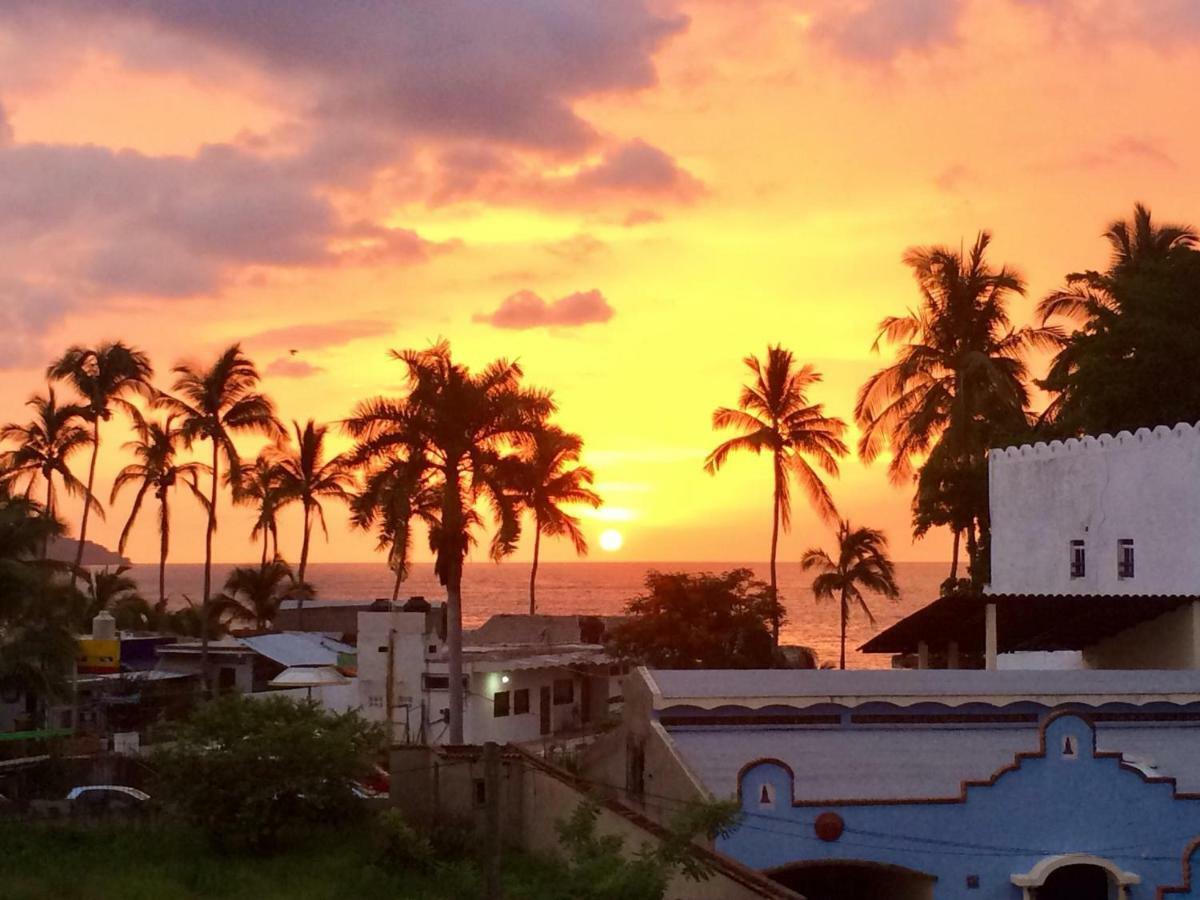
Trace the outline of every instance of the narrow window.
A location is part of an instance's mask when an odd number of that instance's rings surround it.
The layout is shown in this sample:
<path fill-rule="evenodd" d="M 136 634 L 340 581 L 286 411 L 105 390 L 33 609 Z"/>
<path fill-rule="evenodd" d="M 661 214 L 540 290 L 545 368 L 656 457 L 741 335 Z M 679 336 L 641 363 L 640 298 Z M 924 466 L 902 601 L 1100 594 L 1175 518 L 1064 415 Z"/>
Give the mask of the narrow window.
<path fill-rule="evenodd" d="M 514 692 L 513 701 L 513 711 L 515 715 L 527 714 L 530 710 L 530 698 L 529 689 L 519 689 Z"/>
<path fill-rule="evenodd" d="M 483 807 L 486 803 L 486 785 L 484 779 L 473 779 L 474 797 L 474 802 L 477 807 Z"/>
<path fill-rule="evenodd" d="M 1134 543 L 1133 539 L 1118 539 L 1118 577 L 1122 579 L 1133 579 L 1135 574 L 1134 551 Z"/>
<path fill-rule="evenodd" d="M 494 706 L 494 717 L 507 717 L 510 713 L 510 691 L 499 691 L 494 694 L 493 702 Z"/>
<path fill-rule="evenodd" d="M 574 680 L 569 679 L 556 679 L 553 684 L 553 701 L 555 705 L 560 705 L 569 704 L 574 702 Z"/>
<path fill-rule="evenodd" d="M 1070 543 L 1070 576 L 1073 580 L 1085 577 L 1086 571 L 1086 552 L 1084 540 L 1072 540 Z"/>

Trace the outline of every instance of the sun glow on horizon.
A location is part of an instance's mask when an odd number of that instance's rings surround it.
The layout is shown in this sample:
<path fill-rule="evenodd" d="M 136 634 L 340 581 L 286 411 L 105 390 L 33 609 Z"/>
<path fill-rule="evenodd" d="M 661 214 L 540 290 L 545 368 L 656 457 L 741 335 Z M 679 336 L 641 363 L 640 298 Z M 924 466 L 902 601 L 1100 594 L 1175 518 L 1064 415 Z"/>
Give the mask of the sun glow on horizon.
<path fill-rule="evenodd" d="M 617 552 L 623 545 L 623 537 L 621 533 L 615 529 L 606 529 L 599 535 L 599 543 L 602 550 L 609 552 Z"/>

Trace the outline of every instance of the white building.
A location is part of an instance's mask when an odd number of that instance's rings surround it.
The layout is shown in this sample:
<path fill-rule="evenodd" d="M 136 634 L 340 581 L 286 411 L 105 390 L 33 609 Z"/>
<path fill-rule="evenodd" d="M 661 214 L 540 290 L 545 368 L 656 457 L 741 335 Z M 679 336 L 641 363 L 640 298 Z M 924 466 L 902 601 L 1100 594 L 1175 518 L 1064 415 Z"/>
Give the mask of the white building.
<path fill-rule="evenodd" d="M 1181 423 L 1173 428 L 1161 426 L 1154 429 L 992 450 L 989 454 L 989 488 L 991 515 L 991 592 L 999 594 L 1100 594 L 1141 595 L 1200 594 L 1200 471 L 1200 428 Z"/>
<path fill-rule="evenodd" d="M 477 744 L 487 741 L 526 743 L 565 739 L 593 732 L 607 719 L 612 662 L 598 644 L 586 644 L 575 641 L 513 641 L 512 622 L 502 629 L 484 627 L 480 632 L 499 631 L 511 640 L 505 643 L 486 643 L 464 635 L 463 674 L 465 692 L 464 743 Z M 390 723 L 391 737 L 395 742 L 443 743 L 448 736 L 449 670 L 444 634 L 444 605 L 432 606 L 418 597 L 400 607 L 382 602 L 377 610 L 358 613 L 357 679 L 361 712 L 371 720 Z M 526 633 L 561 636 L 561 627 L 549 624 L 552 617 L 529 617 Z"/>

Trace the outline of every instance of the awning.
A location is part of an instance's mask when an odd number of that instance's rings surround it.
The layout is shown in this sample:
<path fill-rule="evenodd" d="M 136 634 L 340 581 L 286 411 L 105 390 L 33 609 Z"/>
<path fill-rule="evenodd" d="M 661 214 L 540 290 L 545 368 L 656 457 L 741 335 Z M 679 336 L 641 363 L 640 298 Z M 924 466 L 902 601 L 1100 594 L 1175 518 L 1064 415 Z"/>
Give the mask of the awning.
<path fill-rule="evenodd" d="M 1123 631 L 1191 603 L 1200 597 L 1179 595 L 1048 595 L 956 593 L 939 598 L 896 623 L 860 647 L 861 652 L 897 654 L 918 652 L 918 643 L 923 642 L 931 648 L 943 648 L 953 641 L 957 643 L 959 652 L 984 652 L 987 604 L 995 603 L 997 612 L 997 652 L 1082 650 Z"/>

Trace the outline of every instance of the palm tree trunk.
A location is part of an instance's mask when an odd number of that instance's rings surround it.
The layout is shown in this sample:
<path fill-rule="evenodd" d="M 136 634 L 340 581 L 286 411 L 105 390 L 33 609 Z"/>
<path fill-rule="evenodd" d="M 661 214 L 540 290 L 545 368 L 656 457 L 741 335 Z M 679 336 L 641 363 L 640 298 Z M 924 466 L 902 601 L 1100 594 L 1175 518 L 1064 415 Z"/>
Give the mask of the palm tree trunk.
<path fill-rule="evenodd" d="M 268 559 L 268 547 L 269 533 L 268 529 L 264 528 L 263 533 L 263 542 L 260 567 L 265 569 Z"/>
<path fill-rule="evenodd" d="M 458 459 L 446 461 L 445 469 L 442 525 L 444 532 L 442 552 L 453 553 L 446 566 L 447 612 L 447 641 L 449 672 L 449 743 L 457 745 L 463 743 L 464 694 L 462 680 L 462 608 L 461 585 L 463 570 L 463 559 L 458 550 L 458 537 L 465 526 L 460 491 Z"/>
<path fill-rule="evenodd" d="M 541 532 L 540 523 L 535 519 L 535 538 L 529 588 L 530 604 L 530 615 L 536 615 L 536 596 L 535 598 L 536 580 L 539 563 L 540 541 Z"/>
<path fill-rule="evenodd" d="M 166 604 L 165 583 L 165 568 L 168 556 L 169 546 L 169 509 L 165 492 L 160 501 L 161 511 L 160 534 L 159 591 L 159 603 L 164 609 Z"/>
<path fill-rule="evenodd" d="M 839 668 L 844 671 L 846 667 L 846 634 L 848 614 L 847 599 L 846 590 L 843 588 L 841 592 L 840 605 L 840 657 Z"/>
<path fill-rule="evenodd" d="M 979 587 L 976 583 L 977 571 L 976 558 L 978 550 L 978 546 L 975 528 L 975 522 L 972 518 L 967 527 L 967 543 L 968 565 L 968 574 L 971 580 L 972 589 Z"/>
<path fill-rule="evenodd" d="M 98 414 L 93 424 L 93 449 L 90 460 L 88 477 L 75 560 L 75 570 L 72 576 L 72 584 L 77 583 L 79 571 L 81 567 L 93 491 L 98 452 L 100 444 L 99 431 L 99 424 L 100 418 Z"/>
<path fill-rule="evenodd" d="M 212 545 L 216 524 L 216 508 L 218 493 L 219 446 L 214 436 L 213 441 L 212 482 L 208 520 L 206 534 L 204 575 L 203 580 L 203 594 L 201 604 L 201 669 L 203 690 L 206 697 L 211 694 L 211 684 L 208 647 L 209 631 L 209 612 L 211 587 Z"/>
<path fill-rule="evenodd" d="M 961 533 L 961 529 L 954 527 L 952 551 L 952 558 L 949 578 L 952 582 L 957 580 L 957 576 L 959 560 Z"/>
<path fill-rule="evenodd" d="M 394 602 L 397 601 L 403 578 L 403 572 L 399 568 L 396 572 L 396 576 L 394 582 L 391 600 Z"/>
<path fill-rule="evenodd" d="M 46 475 L 47 482 L 46 493 L 45 513 L 48 520 L 52 521 L 54 517 L 53 502 L 53 490 L 52 475 Z M 49 527 L 44 534 L 42 545 L 42 560 L 48 559 L 48 550 L 50 538 Z"/>
<path fill-rule="evenodd" d="M 777 574 L 776 568 L 778 539 L 780 524 L 782 475 L 779 457 L 777 453 L 773 458 L 774 474 L 773 507 L 773 518 L 769 568 L 770 568 L 770 589 L 772 601 L 778 605 Z M 780 620 L 777 612 L 773 615 L 772 628 L 772 637 L 774 646 L 778 647 L 780 632 Z"/>
<path fill-rule="evenodd" d="M 311 508 L 309 504 L 304 504 L 303 527 L 303 535 L 302 544 L 297 575 L 298 581 L 304 581 L 310 545 L 311 525 Z"/>

